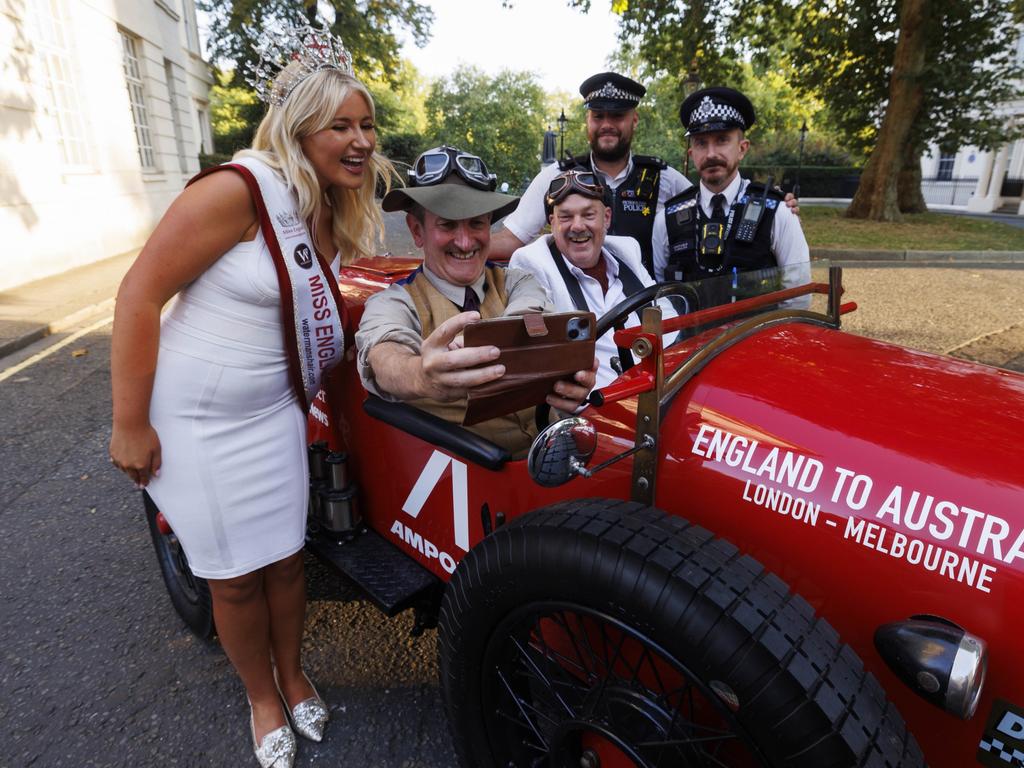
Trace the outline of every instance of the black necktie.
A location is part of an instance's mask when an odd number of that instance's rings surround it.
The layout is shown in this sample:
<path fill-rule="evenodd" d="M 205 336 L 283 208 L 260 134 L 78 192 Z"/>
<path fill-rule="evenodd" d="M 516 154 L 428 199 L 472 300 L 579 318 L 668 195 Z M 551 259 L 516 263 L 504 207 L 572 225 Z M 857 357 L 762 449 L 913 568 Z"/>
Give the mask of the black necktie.
<path fill-rule="evenodd" d="M 466 286 L 464 300 L 462 307 L 462 312 L 473 311 L 479 311 L 480 303 L 478 298 L 474 290 L 470 286 Z"/>
<path fill-rule="evenodd" d="M 711 200 L 712 208 L 711 221 L 725 221 L 726 217 L 724 203 L 725 205 L 725 196 L 720 193 L 713 195 Z"/>

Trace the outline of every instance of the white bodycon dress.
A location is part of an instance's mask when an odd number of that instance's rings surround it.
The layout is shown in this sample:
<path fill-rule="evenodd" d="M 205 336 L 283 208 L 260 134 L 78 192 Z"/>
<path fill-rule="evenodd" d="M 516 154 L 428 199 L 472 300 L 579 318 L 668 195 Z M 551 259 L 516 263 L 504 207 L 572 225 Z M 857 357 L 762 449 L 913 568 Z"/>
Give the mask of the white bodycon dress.
<path fill-rule="evenodd" d="M 151 422 L 162 444 L 162 465 L 159 476 L 151 480 L 148 491 L 179 538 L 194 573 L 204 578 L 227 578 L 244 574 L 293 554 L 303 547 L 308 496 L 308 470 L 306 454 L 306 421 L 290 383 L 281 325 L 280 292 L 273 262 L 261 232 L 254 240 L 237 244 L 180 293 L 162 321 L 158 362 L 150 411 Z"/>

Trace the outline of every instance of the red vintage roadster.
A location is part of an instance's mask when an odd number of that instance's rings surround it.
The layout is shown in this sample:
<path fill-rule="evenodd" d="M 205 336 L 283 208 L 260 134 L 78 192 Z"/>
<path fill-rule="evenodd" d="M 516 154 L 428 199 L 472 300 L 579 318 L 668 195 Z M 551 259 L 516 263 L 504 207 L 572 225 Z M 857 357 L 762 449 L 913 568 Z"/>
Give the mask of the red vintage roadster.
<path fill-rule="evenodd" d="M 841 333 L 841 270 L 832 267 L 827 280 L 793 287 L 764 273 L 753 277 L 760 289 L 737 291 L 737 285 L 663 286 L 636 296 L 599 321 L 596 333 L 614 333 L 623 372 L 580 415 L 546 426 L 523 461 L 460 427 L 405 405 L 351 395 L 362 391 L 350 353 L 312 410 L 311 495 L 308 549 L 351 579 L 387 614 L 415 610 L 415 632 L 439 628 L 440 680 L 456 752 L 463 767 L 774 766 L 1024 766 L 1024 376 Z M 191 575 L 170 529 L 149 502 L 150 529 L 173 602 L 194 632 L 214 634 L 205 584 Z M 344 270 L 340 284 L 355 323 L 366 297 L 409 272 L 416 261 L 374 259 Z M 627 318 L 660 294 L 674 292 L 689 303 L 689 312 L 664 321 L 657 308 L 642 309 L 642 325 L 624 329 Z M 807 296 L 825 308 L 807 310 Z"/>

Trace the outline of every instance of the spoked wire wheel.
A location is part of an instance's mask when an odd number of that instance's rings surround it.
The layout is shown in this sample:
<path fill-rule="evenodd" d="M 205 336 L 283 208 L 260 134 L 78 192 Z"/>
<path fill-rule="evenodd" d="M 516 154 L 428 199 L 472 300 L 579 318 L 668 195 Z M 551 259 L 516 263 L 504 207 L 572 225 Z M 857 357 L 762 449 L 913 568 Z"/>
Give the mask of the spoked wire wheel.
<path fill-rule="evenodd" d="M 506 765 L 569 768 L 669 768 L 743 768 L 766 765 L 728 708 L 735 700 L 720 682 L 718 694 L 696 681 L 683 664 L 647 634 L 599 610 L 576 604 L 545 601 L 518 609 L 498 626 L 484 654 L 482 697 L 484 719 L 493 750 L 507 759 Z"/>
<path fill-rule="evenodd" d="M 202 641 L 210 641 L 215 635 L 212 602 L 208 584 L 206 580 L 193 574 L 180 541 L 162 518 L 158 508 L 148 493 L 143 493 L 144 502 L 150 534 L 164 583 L 175 610 L 193 633 Z"/>
<path fill-rule="evenodd" d="M 441 686 L 456 753 L 463 768 L 845 768 L 880 765 L 890 768 L 921 768 L 925 764 L 918 745 L 874 677 L 828 623 L 782 581 L 727 541 L 660 510 L 618 500 L 587 499 L 564 502 L 521 516 L 487 536 L 464 557 L 447 585 L 439 622 L 439 665 Z"/>

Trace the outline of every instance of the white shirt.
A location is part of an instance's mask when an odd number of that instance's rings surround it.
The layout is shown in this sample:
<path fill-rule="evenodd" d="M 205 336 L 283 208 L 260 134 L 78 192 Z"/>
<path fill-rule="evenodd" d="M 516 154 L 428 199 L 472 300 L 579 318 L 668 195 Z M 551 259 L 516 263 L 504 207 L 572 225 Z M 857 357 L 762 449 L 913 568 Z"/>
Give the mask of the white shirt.
<path fill-rule="evenodd" d="M 519 205 L 503 222 L 505 228 L 526 245 L 533 242 L 540 234 L 547 222 L 545 213 L 544 198 L 552 180 L 561 172 L 558 163 L 554 163 L 542 170 L 532 181 L 522 196 Z M 661 170 L 659 186 L 657 210 L 661 210 L 667 200 L 692 186 L 690 182 L 678 171 L 670 166 Z M 606 185 L 616 190 L 627 178 L 633 169 L 633 157 L 631 153 L 629 159 L 624 169 L 613 178 L 598 170 L 591 154 L 591 165 Z"/>
<path fill-rule="evenodd" d="M 809 249 L 798 219 L 785 203 L 779 203 L 773 219 L 771 237 L 771 250 L 779 267 L 786 268 L 783 282 L 787 285 L 797 285 L 810 281 Z M 664 281 L 669 249 L 665 213 L 662 207 L 656 215 L 652 237 L 654 273 L 659 282 Z M 725 197 L 725 209 L 727 214 L 731 205 L 743 194 L 750 181 L 737 175 L 722 193 Z M 701 181 L 699 188 L 699 205 L 706 216 L 711 217 L 712 199 L 715 193 L 707 189 Z"/>
<path fill-rule="evenodd" d="M 653 285 L 653 280 L 642 264 L 640 246 L 634 238 L 621 236 L 606 236 L 602 256 L 605 260 L 609 291 L 604 292 L 598 280 L 588 275 L 564 257 L 560 255 L 569 272 L 577 279 L 588 308 L 599 318 L 627 297 L 619 276 L 619 262 L 608 253 L 613 252 L 636 276 L 645 287 Z M 509 264 L 509 268 L 531 272 L 547 292 L 548 299 L 556 312 L 569 312 L 577 309 L 549 248 L 552 236 L 548 235 L 514 251 Z M 610 358 L 618 354 L 613 338 L 613 330 L 596 340 L 596 355 L 599 361 L 596 386 L 602 388 L 619 377 L 610 366 Z M 676 316 L 669 302 L 663 299 L 660 303 L 664 318 Z M 627 326 L 639 325 L 639 317 L 627 322 Z"/>

